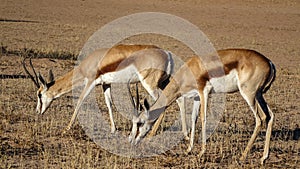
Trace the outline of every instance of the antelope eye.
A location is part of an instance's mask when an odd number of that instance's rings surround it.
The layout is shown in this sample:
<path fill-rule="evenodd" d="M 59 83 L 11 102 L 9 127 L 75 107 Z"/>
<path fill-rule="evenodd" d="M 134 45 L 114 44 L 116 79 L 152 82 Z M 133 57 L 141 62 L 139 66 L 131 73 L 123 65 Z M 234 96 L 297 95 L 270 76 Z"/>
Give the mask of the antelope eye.
<path fill-rule="evenodd" d="M 38 97 L 41 98 L 42 94 L 40 93 L 39 92 Z"/>

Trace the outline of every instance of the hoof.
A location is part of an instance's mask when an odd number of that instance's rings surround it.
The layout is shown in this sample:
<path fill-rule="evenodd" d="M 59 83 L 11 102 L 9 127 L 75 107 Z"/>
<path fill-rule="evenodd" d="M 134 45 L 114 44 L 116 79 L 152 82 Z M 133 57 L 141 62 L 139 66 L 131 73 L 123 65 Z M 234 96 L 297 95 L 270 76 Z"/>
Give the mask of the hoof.
<path fill-rule="evenodd" d="M 263 165 L 264 165 L 264 163 L 266 159 L 267 158 L 262 157 L 260 160 L 260 164 Z"/>
<path fill-rule="evenodd" d="M 239 158 L 239 164 L 245 161 L 245 157 L 243 156 Z"/>
<path fill-rule="evenodd" d="M 187 155 L 191 154 L 192 147 L 191 149 L 190 145 L 185 152 L 186 156 Z"/>
<path fill-rule="evenodd" d="M 185 141 L 189 141 L 191 139 L 187 136 L 185 136 L 184 139 Z"/>
<path fill-rule="evenodd" d="M 68 126 L 67 128 L 65 128 L 62 132 L 62 136 L 66 135 L 70 129 Z"/>
<path fill-rule="evenodd" d="M 205 151 L 205 149 L 203 150 L 201 150 L 200 154 L 199 152 L 198 158 L 200 158 L 204 155 Z"/>

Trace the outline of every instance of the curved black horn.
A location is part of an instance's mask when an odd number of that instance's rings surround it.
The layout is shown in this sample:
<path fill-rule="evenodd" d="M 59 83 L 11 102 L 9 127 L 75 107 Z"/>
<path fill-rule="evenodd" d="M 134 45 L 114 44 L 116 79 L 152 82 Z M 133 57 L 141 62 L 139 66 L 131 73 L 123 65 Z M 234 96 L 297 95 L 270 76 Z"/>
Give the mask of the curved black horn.
<path fill-rule="evenodd" d="M 134 113 L 136 116 L 139 110 L 139 104 L 140 106 L 139 100 L 138 89 L 137 82 L 136 85 L 136 100 L 134 100 L 134 97 L 131 92 L 130 87 L 130 80 L 127 84 L 127 86 L 130 96 L 130 100 L 133 106 Z"/>
<path fill-rule="evenodd" d="M 31 58 L 30 59 L 30 65 L 32 70 L 33 70 L 35 77 L 32 75 L 30 73 L 26 67 L 25 59 L 26 61 L 27 57 L 25 57 L 22 62 L 23 67 L 25 71 L 34 83 L 37 88 L 41 87 L 40 86 L 38 81 L 38 77 L 32 63 Z"/>
<path fill-rule="evenodd" d="M 136 83 L 136 107 L 137 113 L 139 111 L 140 107 L 139 108 L 140 104 L 139 99 L 138 87 L 138 83 Z"/>

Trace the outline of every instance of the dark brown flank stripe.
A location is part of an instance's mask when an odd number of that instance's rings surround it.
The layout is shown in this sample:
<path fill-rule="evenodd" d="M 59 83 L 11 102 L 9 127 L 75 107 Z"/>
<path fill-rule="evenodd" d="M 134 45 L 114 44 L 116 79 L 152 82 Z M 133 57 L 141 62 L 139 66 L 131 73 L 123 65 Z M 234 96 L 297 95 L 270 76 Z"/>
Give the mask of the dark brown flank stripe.
<path fill-rule="evenodd" d="M 96 79 L 97 78 L 101 75 L 106 73 L 115 71 L 116 69 L 120 70 L 124 68 L 130 64 L 131 62 L 132 64 L 132 59 L 128 58 L 129 57 L 125 57 L 121 59 L 110 64 L 104 66 L 100 68 L 96 75 Z M 130 52 L 130 55 L 135 52 L 140 50 L 147 49 L 155 48 L 160 49 L 156 46 L 152 45 L 137 45 L 138 49 L 135 50 Z M 129 46 L 124 45 L 120 45 L 115 48 L 111 49 L 113 50 L 108 51 L 107 55 L 112 54 L 119 50 L 121 51 L 125 49 Z M 123 55 L 122 54 L 120 51 L 119 55 Z M 125 62 L 123 63 L 122 62 L 124 61 L 125 59 Z M 121 63 L 123 64 L 121 65 L 120 65 Z"/>

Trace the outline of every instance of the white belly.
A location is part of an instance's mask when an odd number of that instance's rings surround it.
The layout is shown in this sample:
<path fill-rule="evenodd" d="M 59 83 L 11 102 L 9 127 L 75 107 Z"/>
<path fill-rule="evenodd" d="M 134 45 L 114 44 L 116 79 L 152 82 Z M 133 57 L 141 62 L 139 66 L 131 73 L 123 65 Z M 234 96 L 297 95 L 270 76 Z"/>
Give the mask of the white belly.
<path fill-rule="evenodd" d="M 129 66 L 124 69 L 114 72 L 107 73 L 100 76 L 98 77 L 100 78 L 96 79 L 96 84 L 103 84 L 120 83 L 126 83 L 130 82 L 131 83 L 135 83 L 139 82 L 138 76 L 138 72 L 135 66 L 131 65 L 132 66 Z"/>
<path fill-rule="evenodd" d="M 236 70 L 234 68 L 233 70 L 229 72 L 230 73 L 226 75 L 221 77 L 215 78 L 210 79 L 210 84 L 212 87 L 212 93 L 228 93 L 238 91 L 238 75 Z"/>
<path fill-rule="evenodd" d="M 191 98 L 193 98 L 199 96 L 199 94 L 198 90 L 194 89 L 195 90 L 192 90 L 188 92 L 183 94 L 182 97 Z"/>

